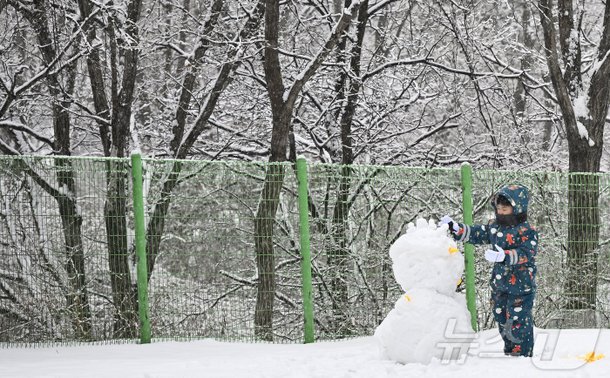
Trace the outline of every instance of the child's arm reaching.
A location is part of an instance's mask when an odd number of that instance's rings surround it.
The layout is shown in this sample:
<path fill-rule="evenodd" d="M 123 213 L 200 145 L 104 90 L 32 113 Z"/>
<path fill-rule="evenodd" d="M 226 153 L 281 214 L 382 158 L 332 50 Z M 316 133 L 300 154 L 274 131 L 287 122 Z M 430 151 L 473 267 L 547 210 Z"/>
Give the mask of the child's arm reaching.
<path fill-rule="evenodd" d="M 489 228 L 484 225 L 472 225 L 458 224 L 459 230 L 454 235 L 455 240 L 472 244 L 487 244 L 491 243 L 489 236 Z"/>
<path fill-rule="evenodd" d="M 447 224 L 449 230 L 456 241 L 466 242 L 473 244 L 490 244 L 489 229 L 486 225 L 473 225 L 471 226 L 455 222 L 451 217 L 446 215 L 441 218 L 440 225 Z"/>

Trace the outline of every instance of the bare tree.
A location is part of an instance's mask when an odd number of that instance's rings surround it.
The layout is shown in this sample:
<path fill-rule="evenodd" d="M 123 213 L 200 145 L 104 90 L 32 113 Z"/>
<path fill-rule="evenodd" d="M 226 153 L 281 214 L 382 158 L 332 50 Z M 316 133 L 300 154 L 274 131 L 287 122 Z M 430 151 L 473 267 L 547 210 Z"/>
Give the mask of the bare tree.
<path fill-rule="evenodd" d="M 273 227 L 278 206 L 281 189 L 284 181 L 285 168 L 282 164 L 287 158 L 289 134 L 295 105 L 303 87 L 311 78 L 334 48 L 348 26 L 360 2 L 354 1 L 350 6 L 345 8 L 318 53 L 314 56 L 289 87 L 285 87 L 279 53 L 280 2 L 276 0 L 265 0 L 265 32 L 264 69 L 272 116 L 271 151 L 269 159 L 270 165 L 266 168 L 265 180 L 254 222 L 255 249 L 258 273 L 257 297 L 255 315 L 255 333 L 258 338 L 265 340 L 273 340 L 273 328 L 272 324 L 275 292 L 275 282 L 273 236 Z"/>
<path fill-rule="evenodd" d="M 76 61 L 82 54 L 71 49 L 81 39 L 78 32 L 71 35 L 63 46 L 59 48 L 62 38 L 52 32 L 49 16 L 56 17 L 49 2 L 43 0 L 34 2 L 31 8 L 17 1 L 8 3 L 23 15 L 31 25 L 40 50 L 40 54 L 45 67 L 40 74 L 17 87 L 18 79 L 10 87 L 4 84 L 7 94 L 0 114 L 4 114 L 17 97 L 18 93 L 26 90 L 35 84 L 39 79 L 44 78 L 52 101 L 52 118 L 54 139 L 51 147 L 56 155 L 71 156 L 71 126 L 69 110 L 71 106 L 70 98 L 74 91 L 76 83 Z M 86 281 L 85 262 L 81 229 L 82 225 L 82 218 L 77 209 L 75 174 L 70 160 L 59 158 L 54 160 L 58 188 L 54 187 L 37 175 L 23 163 L 24 171 L 30 173 L 38 184 L 58 202 L 65 244 L 66 261 L 65 268 L 71 288 L 66 295 L 67 305 L 72 317 L 74 331 L 78 339 L 89 339 L 91 335 L 91 318 Z M 15 150 L 3 144 L 3 150 L 9 154 L 20 154 Z M 29 130 L 26 125 L 8 125 L 13 128 Z M 82 25 L 77 25 L 77 30 L 88 22 L 84 19 Z M 56 69 L 57 64 L 61 66 L 61 70 Z"/>
<path fill-rule="evenodd" d="M 329 271 L 332 276 L 330 280 L 330 287 L 332 299 L 333 317 L 330 329 L 337 335 L 341 336 L 350 334 L 346 311 L 349 302 L 348 295 L 348 281 L 345 277 L 349 274 L 350 260 L 350 253 L 347 241 L 348 216 L 352 202 L 349 197 L 351 189 L 351 169 L 350 165 L 354 163 L 354 156 L 352 144 L 352 128 L 359 100 L 361 85 L 361 58 L 364 38 L 369 16 L 368 10 L 369 4 L 368 0 L 364 0 L 359 5 L 357 9 L 358 14 L 355 40 L 350 51 L 346 51 L 347 47 L 348 34 L 344 33 L 338 47 L 338 53 L 341 60 L 345 55 L 349 62 L 346 68 L 339 77 L 336 87 L 338 94 L 344 105 L 335 112 L 339 122 L 341 149 L 340 153 L 342 166 L 341 170 L 340 181 L 332 218 L 331 246 L 327 252 L 328 256 Z M 350 5 L 346 2 L 346 6 Z"/>
<path fill-rule="evenodd" d="M 264 4 L 263 0 L 258 1 L 247 15 L 246 20 L 234 37 L 231 45 L 226 52 L 226 56 L 223 63 L 220 67 L 209 91 L 203 94 L 204 100 L 196 116 L 192 118 L 192 126 L 188 127 L 189 111 L 196 99 L 192 97 L 199 73 L 202 68 L 204 56 L 210 53 L 212 35 L 220 17 L 223 1 L 215 0 L 211 6 L 209 16 L 204 24 L 203 32 L 196 44 L 188 61 L 188 66 L 181 84 L 179 100 L 177 104 L 170 148 L 173 157 L 177 159 L 186 159 L 192 151 L 193 147 L 204 131 L 210 127 L 209 121 L 223 92 L 229 83 L 231 76 L 240 64 L 240 56 L 247 48 L 247 42 L 258 30 L 264 11 Z M 153 272 L 165 224 L 165 220 L 171 203 L 172 192 L 180 182 L 180 174 L 182 170 L 182 163 L 176 161 L 160 185 L 162 189 L 147 226 L 147 251 L 149 280 Z M 182 71 L 183 67 L 180 63 L 177 71 Z"/>
<path fill-rule="evenodd" d="M 128 1 L 124 23 L 119 8 L 109 8 L 108 13 L 98 21 L 105 22 L 107 27 L 110 63 L 110 99 L 108 96 L 103 73 L 105 69 L 100 56 L 101 47 L 98 42 L 98 23 L 92 25 L 85 30 L 87 43 L 91 48 L 87 58 L 87 65 L 96 121 L 99 126 L 99 136 L 105 156 L 109 156 L 122 158 L 126 156 L 131 125 L 140 52 L 139 22 L 142 5 L 140 0 Z M 114 330 L 117 337 L 132 337 L 136 336 L 137 314 L 136 294 L 130 272 L 129 249 L 127 239 L 127 166 L 124 160 L 113 160 L 106 163 L 106 178 L 107 196 L 104 208 L 104 214 L 108 247 L 108 259 L 114 304 L 116 308 Z M 79 0 L 78 5 L 82 17 L 88 18 L 96 6 L 88 0 Z"/>
<path fill-rule="evenodd" d="M 570 177 L 568 191 L 569 199 L 568 258 L 570 281 L 567 290 L 570 296 L 567 308 L 595 310 L 597 290 L 597 263 L 600 221 L 599 204 L 599 177 L 593 173 L 599 172 L 603 143 L 603 134 L 608 112 L 608 103 L 610 95 L 610 60 L 607 55 L 610 50 L 610 4 L 603 5 L 603 27 L 598 37 L 590 66 L 586 68 L 583 61 L 586 46 L 593 35 L 588 35 L 587 30 L 583 28 L 583 22 L 590 8 L 579 2 L 575 8 L 572 0 L 558 0 L 556 8 L 551 0 L 539 0 L 541 25 L 543 29 L 546 58 L 552 84 L 563 119 L 567 135 Z M 556 26 L 554 13 L 557 15 L 558 25 Z"/>

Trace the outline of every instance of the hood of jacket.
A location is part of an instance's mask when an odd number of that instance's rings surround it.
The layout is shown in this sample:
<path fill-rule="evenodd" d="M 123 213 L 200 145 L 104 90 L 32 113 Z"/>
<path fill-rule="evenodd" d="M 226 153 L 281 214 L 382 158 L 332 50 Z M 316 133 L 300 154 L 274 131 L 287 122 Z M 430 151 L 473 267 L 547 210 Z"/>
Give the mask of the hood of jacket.
<path fill-rule="evenodd" d="M 527 189 L 525 186 L 517 184 L 503 186 L 492 198 L 491 204 L 495 213 L 496 209 L 496 203 L 498 196 L 503 196 L 508 199 L 511 204 L 513 208 L 513 214 L 518 215 L 523 214 L 527 214 L 529 199 L 529 194 Z"/>

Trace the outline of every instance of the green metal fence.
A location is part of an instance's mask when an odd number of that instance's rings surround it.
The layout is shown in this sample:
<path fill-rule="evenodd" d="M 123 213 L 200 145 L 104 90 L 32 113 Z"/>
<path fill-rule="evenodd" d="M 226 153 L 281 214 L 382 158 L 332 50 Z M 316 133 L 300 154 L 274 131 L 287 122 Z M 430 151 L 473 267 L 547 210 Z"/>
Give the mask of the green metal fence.
<path fill-rule="evenodd" d="M 159 160 L 134 158 L 124 159 L 37 157 L 0 157 L 0 343 L 5 346 L 25 343 L 148 340 L 212 337 L 224 340 L 298 342 L 370 335 L 387 314 L 401 292 L 394 279 L 388 254 L 390 244 L 418 217 L 437 219 L 445 214 L 468 220 L 463 214 L 462 171 L 455 169 L 421 169 L 400 167 L 344 166 L 300 163 L 299 180 L 293 164 Z M 535 320 L 538 327 L 610 327 L 608 230 L 610 176 L 473 170 L 474 222 L 485 222 L 492 216 L 488 203 L 492 194 L 505 183 L 525 183 L 533 193 L 529 219 L 540 230 L 539 275 Z M 488 302 L 488 265 L 476 248 L 471 308 L 477 311 L 475 319 L 482 329 L 493 327 Z M 457 290 L 466 291 L 464 283 Z"/>
<path fill-rule="evenodd" d="M 1 157 L 0 165 L 0 342 L 28 342 L 130 339 L 138 336 L 137 315 L 135 308 L 135 276 L 132 270 L 132 257 L 131 253 L 133 236 L 132 201 L 127 189 L 130 180 L 128 160 L 111 159 L 25 158 Z"/>

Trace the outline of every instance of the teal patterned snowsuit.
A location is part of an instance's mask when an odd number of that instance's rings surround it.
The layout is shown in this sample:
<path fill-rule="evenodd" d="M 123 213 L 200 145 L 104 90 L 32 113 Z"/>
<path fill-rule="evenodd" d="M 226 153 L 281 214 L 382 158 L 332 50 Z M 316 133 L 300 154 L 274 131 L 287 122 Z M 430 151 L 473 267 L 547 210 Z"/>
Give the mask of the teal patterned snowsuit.
<path fill-rule="evenodd" d="M 459 241 L 467 242 L 473 244 L 491 244 L 491 249 L 495 250 L 495 244 L 506 252 L 505 261 L 494 263 L 490 281 L 492 292 L 491 302 L 494 316 L 505 344 L 504 354 L 519 355 L 531 357 L 534 343 L 532 311 L 536 288 L 535 278 L 537 269 L 535 263 L 535 259 L 538 248 L 538 234 L 535 228 L 525 220 L 515 225 L 499 225 L 496 220 L 487 225 L 467 225 L 459 224 L 460 228 L 454 238 Z M 495 211 L 496 205 L 496 198 L 501 195 L 508 199 L 512 206 L 514 215 L 526 220 L 529 197 L 527 190 L 523 185 L 509 185 L 499 190 L 492 200 L 492 205 Z"/>

